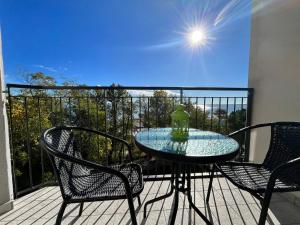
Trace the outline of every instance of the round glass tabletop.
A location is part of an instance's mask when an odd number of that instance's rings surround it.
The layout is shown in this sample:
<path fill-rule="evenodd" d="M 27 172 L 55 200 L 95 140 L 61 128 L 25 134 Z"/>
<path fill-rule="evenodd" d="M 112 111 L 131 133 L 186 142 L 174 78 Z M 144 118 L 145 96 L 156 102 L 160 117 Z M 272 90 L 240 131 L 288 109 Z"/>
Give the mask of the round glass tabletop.
<path fill-rule="evenodd" d="M 232 159 L 238 154 L 239 144 L 233 139 L 224 135 L 209 131 L 204 131 L 196 129 L 189 129 L 189 136 L 187 141 L 181 142 L 172 141 L 171 136 L 171 128 L 152 128 L 138 132 L 135 136 L 135 142 L 139 149 L 154 156 L 168 160 L 176 161 L 181 160 L 185 162 L 198 163 L 211 163 L 220 162 Z"/>

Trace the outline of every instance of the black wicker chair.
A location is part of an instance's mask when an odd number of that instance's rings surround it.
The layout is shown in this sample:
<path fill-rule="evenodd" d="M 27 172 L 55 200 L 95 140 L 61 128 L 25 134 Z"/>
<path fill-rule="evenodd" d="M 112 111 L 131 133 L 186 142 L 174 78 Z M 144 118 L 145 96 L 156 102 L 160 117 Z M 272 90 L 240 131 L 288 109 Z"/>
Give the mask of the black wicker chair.
<path fill-rule="evenodd" d="M 84 128 L 74 127 L 55 127 L 45 131 L 42 135 L 40 141 L 41 146 L 47 152 L 53 166 L 61 191 L 63 201 L 56 220 L 56 224 L 60 224 L 62 219 L 63 213 L 68 203 L 80 203 L 79 217 L 81 215 L 84 202 L 121 199 L 127 199 L 129 206 L 132 224 L 137 225 L 133 200 L 137 196 L 139 205 L 141 205 L 139 194 L 143 191 L 143 182 L 142 171 L 140 165 L 132 163 L 118 165 L 106 167 L 83 159 L 77 143 L 75 139 L 74 131 L 83 132 L 89 132 L 89 134 L 100 135 L 121 143 L 127 146 L 129 158 L 132 162 L 131 147 L 126 141 L 101 132 Z"/>
<path fill-rule="evenodd" d="M 240 135 L 245 137 L 245 132 L 250 131 L 251 129 L 263 127 L 271 127 L 271 138 L 268 152 L 262 164 L 234 162 L 228 162 L 214 165 L 211 174 L 209 186 L 206 200 L 208 203 L 212 185 L 214 171 L 217 170 L 239 188 L 247 191 L 260 200 L 262 207 L 258 225 L 264 225 L 266 221 L 269 206 L 271 198 L 273 192 L 279 192 L 300 191 L 300 123 L 296 122 L 276 122 L 272 123 L 260 124 L 247 127 L 232 133 L 229 136 L 236 138 Z"/>

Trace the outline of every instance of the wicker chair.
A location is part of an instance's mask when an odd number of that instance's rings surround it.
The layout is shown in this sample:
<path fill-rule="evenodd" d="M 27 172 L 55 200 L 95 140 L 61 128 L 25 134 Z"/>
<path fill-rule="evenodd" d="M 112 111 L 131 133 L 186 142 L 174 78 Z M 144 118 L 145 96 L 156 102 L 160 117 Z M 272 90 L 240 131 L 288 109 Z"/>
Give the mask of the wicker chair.
<path fill-rule="evenodd" d="M 141 168 L 138 164 L 130 163 L 106 167 L 83 159 L 77 143 L 75 139 L 74 131 L 79 132 L 88 132 L 89 135 L 100 135 L 123 144 L 128 147 L 128 156 L 132 161 L 131 150 L 131 146 L 126 141 L 101 132 L 84 128 L 74 127 L 55 127 L 45 131 L 42 135 L 40 141 L 41 146 L 47 152 L 53 166 L 61 191 L 63 201 L 56 220 L 56 224 L 60 224 L 62 219 L 63 213 L 68 203 L 80 203 L 79 216 L 81 215 L 84 202 L 100 201 L 104 200 L 127 199 L 129 206 L 132 224 L 137 225 L 133 200 L 137 196 L 139 205 L 141 205 L 139 194 L 143 191 L 143 181 Z"/>
<path fill-rule="evenodd" d="M 271 127 L 271 138 L 268 152 L 262 164 L 232 162 L 228 162 L 214 165 L 211 174 L 209 186 L 206 200 L 208 203 L 212 185 L 214 170 L 218 170 L 222 175 L 228 179 L 235 185 L 241 189 L 246 190 L 260 200 L 262 207 L 258 225 L 264 225 L 266 221 L 269 206 L 271 198 L 273 192 L 279 192 L 300 191 L 300 123 L 294 122 L 277 122 L 272 123 L 260 124 L 247 127 L 232 133 L 229 136 L 236 138 L 240 135 L 245 137 L 245 132 L 256 128 L 265 127 Z"/>

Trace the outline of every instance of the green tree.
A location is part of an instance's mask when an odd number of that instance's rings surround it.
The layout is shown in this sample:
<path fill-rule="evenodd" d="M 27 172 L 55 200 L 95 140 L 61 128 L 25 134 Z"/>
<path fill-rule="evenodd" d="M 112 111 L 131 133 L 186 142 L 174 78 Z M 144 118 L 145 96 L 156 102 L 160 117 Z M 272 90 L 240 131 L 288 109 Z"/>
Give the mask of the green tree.
<path fill-rule="evenodd" d="M 222 120 L 221 121 L 226 119 L 227 113 L 228 112 L 224 109 L 219 108 L 215 110 L 214 113 L 213 113 L 216 118 L 218 118 L 218 120 Z"/>
<path fill-rule="evenodd" d="M 71 89 L 21 89 L 17 91 L 12 91 L 8 108 L 8 113 L 11 124 L 12 145 L 15 171 L 19 190 L 29 187 L 29 166 L 32 170 L 33 186 L 45 181 L 53 179 L 52 168 L 47 158 L 41 150 L 39 143 L 39 137 L 42 131 L 50 127 L 61 125 L 72 125 L 90 128 L 103 131 L 127 140 L 132 143 L 133 141 L 132 133 L 142 127 L 171 127 L 171 120 L 170 116 L 180 102 L 180 98 L 162 90 L 154 91 L 153 96 L 132 96 L 118 84 L 112 84 L 112 89 L 103 89 L 91 90 L 87 88 Z M 195 128 L 211 129 L 219 132 L 226 133 L 225 122 L 228 123 L 230 131 L 236 130 L 244 126 L 246 119 L 246 110 L 239 110 L 230 113 L 226 122 L 227 112 L 222 109 L 217 109 L 212 112 L 202 110 L 197 104 L 195 98 L 185 96 L 183 103 L 190 114 L 190 127 Z M 84 158 L 103 164 L 117 163 L 121 160 L 120 155 L 128 156 L 123 146 L 96 135 L 89 135 L 85 133 L 76 133 L 78 144 Z M 27 75 L 28 84 L 43 86 L 54 86 L 58 83 L 54 78 L 40 72 Z M 136 159 L 141 159 L 141 152 L 136 148 L 133 155 Z M 62 83 L 67 86 L 79 86 L 74 82 L 69 81 Z"/>
<path fill-rule="evenodd" d="M 246 116 L 247 112 L 246 109 L 242 109 L 234 112 L 231 112 L 228 118 L 228 125 L 230 132 L 235 131 L 244 127 L 245 126 Z"/>
<path fill-rule="evenodd" d="M 11 92 L 11 96 L 9 99 L 8 113 L 11 126 L 12 146 L 16 179 L 19 190 L 22 190 L 30 185 L 30 173 L 32 176 L 32 185 L 36 185 L 53 177 L 52 168 L 48 159 L 41 150 L 39 143 L 39 138 L 42 131 L 50 127 L 60 125 L 74 125 L 95 128 L 95 129 L 103 126 L 105 119 L 105 113 L 98 104 L 95 92 L 84 90 L 62 90 L 26 89 Z M 85 154 L 89 159 L 100 162 L 106 161 L 106 151 L 110 149 L 109 143 L 106 139 L 98 137 L 90 137 L 85 134 L 80 134 L 80 145 Z M 54 78 L 39 72 L 28 75 L 27 80 L 30 85 L 50 86 L 55 86 L 56 82 Z M 31 168 L 31 173 L 28 169 Z"/>
<path fill-rule="evenodd" d="M 149 123 L 150 127 L 167 127 L 171 125 L 171 120 L 170 116 L 171 112 L 175 110 L 174 105 L 174 99 L 171 98 L 166 91 L 160 90 L 156 91 L 154 91 L 153 96 L 150 100 L 149 109 L 150 114 L 149 117 Z"/>

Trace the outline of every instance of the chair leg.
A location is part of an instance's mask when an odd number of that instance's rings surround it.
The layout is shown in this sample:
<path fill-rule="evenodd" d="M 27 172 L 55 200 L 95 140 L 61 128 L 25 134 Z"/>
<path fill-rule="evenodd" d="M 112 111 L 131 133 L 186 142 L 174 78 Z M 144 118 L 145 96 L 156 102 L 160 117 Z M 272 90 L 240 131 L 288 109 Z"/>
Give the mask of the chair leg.
<path fill-rule="evenodd" d="M 56 223 L 54 224 L 59 225 L 61 224 L 63 214 L 67 205 L 67 204 L 64 200 L 60 208 L 58 215 L 56 219 Z"/>
<path fill-rule="evenodd" d="M 206 199 L 206 203 L 209 203 L 209 200 L 212 187 L 212 184 L 214 176 L 215 169 L 215 165 L 214 163 L 210 176 L 210 180 L 209 184 L 208 191 Z"/>
<path fill-rule="evenodd" d="M 132 196 L 128 196 L 128 203 L 131 217 L 132 223 L 132 225 L 137 225 L 137 223 L 135 211 L 134 207 L 133 200 Z"/>
<path fill-rule="evenodd" d="M 267 188 L 267 190 L 262 203 L 262 207 L 261 211 L 258 225 L 265 225 L 266 219 L 267 219 L 268 211 L 270 203 L 270 202 L 272 195 L 272 190 L 268 190 Z"/>
<path fill-rule="evenodd" d="M 80 203 L 79 215 L 77 216 L 81 216 L 82 214 L 84 203 L 83 201 L 82 203 Z"/>
<path fill-rule="evenodd" d="M 141 200 L 139 195 L 138 198 L 137 196 L 139 206 L 141 206 Z"/>

